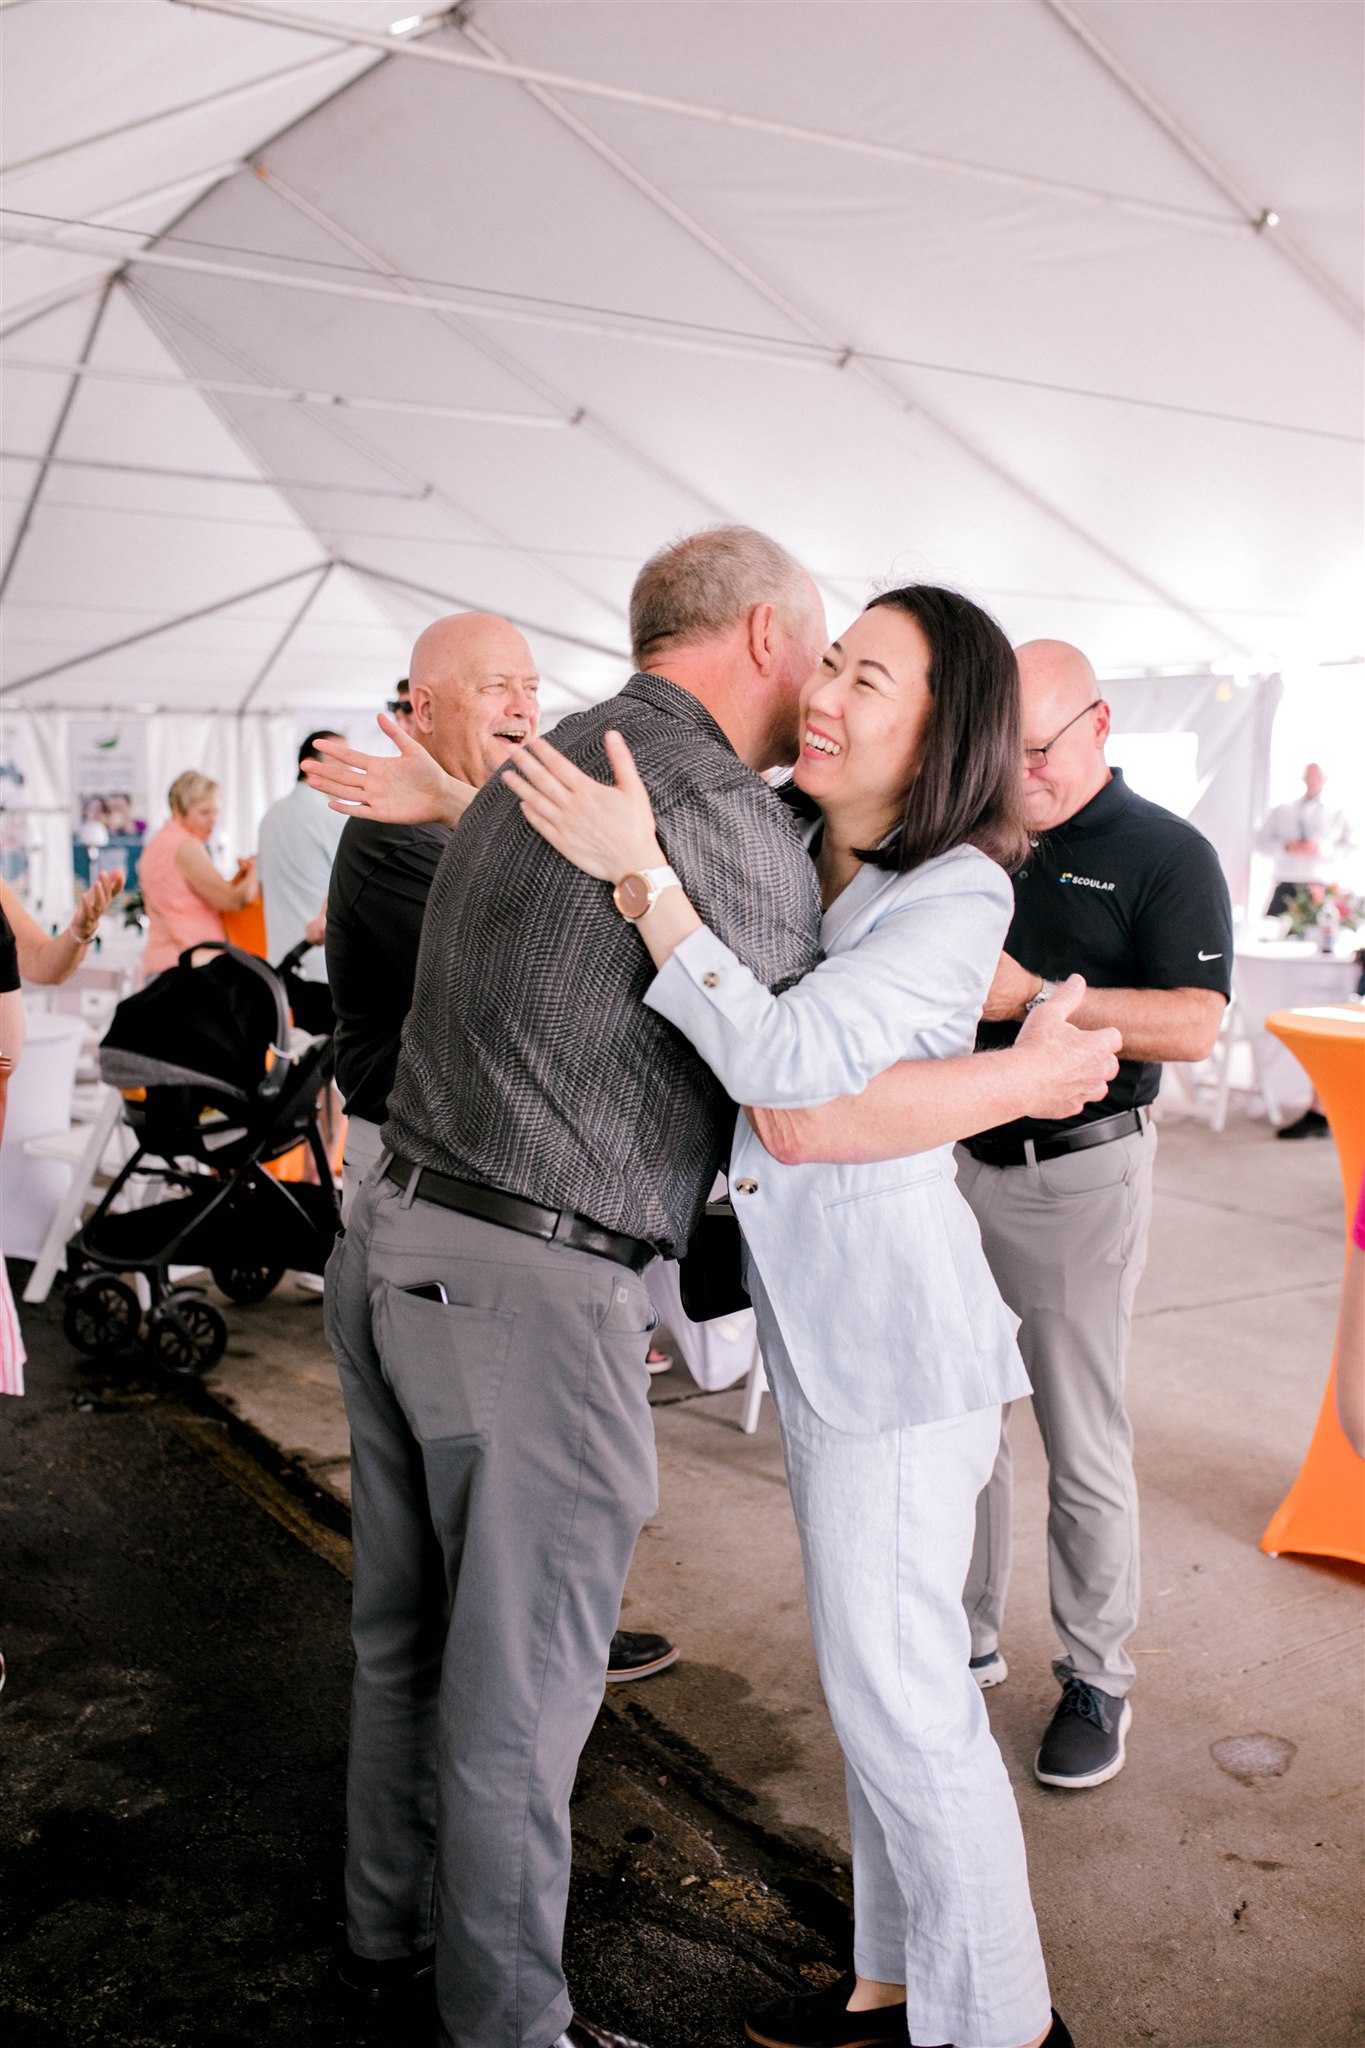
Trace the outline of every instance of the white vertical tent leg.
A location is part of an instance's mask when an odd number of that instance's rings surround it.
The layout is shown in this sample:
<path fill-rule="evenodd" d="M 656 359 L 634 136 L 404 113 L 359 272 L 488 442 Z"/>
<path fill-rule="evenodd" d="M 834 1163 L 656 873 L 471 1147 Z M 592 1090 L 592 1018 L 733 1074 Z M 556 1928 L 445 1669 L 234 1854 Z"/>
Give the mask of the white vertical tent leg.
<path fill-rule="evenodd" d="M 73 1168 L 70 1186 L 55 1211 L 23 1295 L 24 1302 L 37 1304 L 46 1300 L 59 1267 L 64 1263 L 65 1245 L 81 1219 L 85 1203 L 97 1175 L 108 1142 L 120 1119 L 123 1101 L 117 1089 L 107 1088 L 83 1151 Z"/>
<path fill-rule="evenodd" d="M 743 1433 L 752 1434 L 757 1430 L 762 1398 L 767 1389 L 767 1382 L 761 1355 L 757 1355 L 746 1380 L 741 1422 Z"/>

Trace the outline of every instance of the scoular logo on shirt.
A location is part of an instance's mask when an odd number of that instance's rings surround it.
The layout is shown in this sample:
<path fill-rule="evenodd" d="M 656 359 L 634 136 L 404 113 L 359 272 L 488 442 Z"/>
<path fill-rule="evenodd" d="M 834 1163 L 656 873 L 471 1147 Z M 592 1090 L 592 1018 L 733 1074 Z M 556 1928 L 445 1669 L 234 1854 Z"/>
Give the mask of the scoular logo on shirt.
<path fill-rule="evenodd" d="M 1083 887 L 1100 891 L 1111 892 L 1115 890 L 1116 884 L 1112 881 L 1102 881 L 1094 878 L 1081 876 L 1069 871 L 1063 871 L 1059 878 L 1060 884 Z"/>

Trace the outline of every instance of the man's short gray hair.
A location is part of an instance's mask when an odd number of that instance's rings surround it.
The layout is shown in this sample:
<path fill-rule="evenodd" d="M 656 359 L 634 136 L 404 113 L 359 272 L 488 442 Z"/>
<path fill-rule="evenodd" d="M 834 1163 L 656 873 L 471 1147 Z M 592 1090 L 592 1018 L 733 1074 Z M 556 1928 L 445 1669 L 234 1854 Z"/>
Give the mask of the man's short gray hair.
<path fill-rule="evenodd" d="M 638 667 L 667 649 L 703 642 L 724 633 L 761 604 L 773 604 L 786 630 L 798 632 L 811 606 L 810 580 L 795 558 L 764 534 L 746 526 L 719 526 L 692 534 L 657 551 L 640 570 L 631 595 L 630 614 L 633 654 Z"/>

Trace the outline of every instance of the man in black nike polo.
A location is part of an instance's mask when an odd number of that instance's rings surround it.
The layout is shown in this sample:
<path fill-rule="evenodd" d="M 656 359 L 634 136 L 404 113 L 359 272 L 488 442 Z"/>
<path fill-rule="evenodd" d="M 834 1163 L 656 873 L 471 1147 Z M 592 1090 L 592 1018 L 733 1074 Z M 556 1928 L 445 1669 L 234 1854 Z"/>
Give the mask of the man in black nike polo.
<path fill-rule="evenodd" d="M 1074 1790 L 1102 1783 L 1122 1769 L 1134 1667 L 1125 1645 L 1139 1618 L 1138 1510 L 1123 1386 L 1134 1296 L 1145 1263 L 1156 1135 L 1148 1117 L 1164 1060 L 1201 1060 L 1216 1041 L 1230 991 L 1233 937 L 1228 891 L 1213 846 L 1188 822 L 1135 794 L 1104 758 L 1110 716 L 1088 659 L 1066 644 L 1039 640 L 1019 649 L 1030 853 L 1015 881 L 1017 907 L 977 1041 L 982 1048 L 1011 1044 L 1027 1012 L 1072 972 L 1083 974 L 1090 988 L 1073 1021 L 1087 1028 L 1118 1027 L 1125 1053 L 1106 1098 L 1062 1124 L 1022 1119 L 959 1145 L 959 1183 L 974 1209 L 997 1284 L 1021 1321 L 1020 1339 L 1049 1463 L 1049 1559 L 1052 1614 L 1064 1652 L 1053 1665 L 1063 1693 L 1034 1763 L 1042 1782 Z M 1011 1469 L 1007 1434 L 979 1505 L 976 1549 L 966 1589 L 976 1678 L 986 1688 L 1008 1675 L 998 1644 L 1010 1569 Z"/>

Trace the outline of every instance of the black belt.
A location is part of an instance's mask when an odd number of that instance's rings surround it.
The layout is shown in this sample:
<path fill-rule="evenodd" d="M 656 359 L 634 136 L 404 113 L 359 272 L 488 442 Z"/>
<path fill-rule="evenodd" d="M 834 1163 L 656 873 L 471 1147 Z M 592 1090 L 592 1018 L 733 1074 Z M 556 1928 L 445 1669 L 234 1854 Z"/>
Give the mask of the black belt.
<path fill-rule="evenodd" d="M 608 1229 L 572 1212 L 551 1210 L 488 1187 L 451 1178 L 429 1168 L 421 1168 L 395 1155 L 384 1170 L 387 1178 L 405 1189 L 411 1188 L 417 1199 L 473 1216 L 534 1237 L 598 1255 L 639 1272 L 657 1255 L 654 1245 Z"/>
<path fill-rule="evenodd" d="M 966 1150 L 979 1162 L 999 1168 L 1045 1161 L 1140 1133 L 1147 1122 L 1147 1109 L 1138 1107 L 1079 1126 L 1072 1130 L 1034 1140 L 986 1137 L 970 1138 L 964 1141 Z"/>

